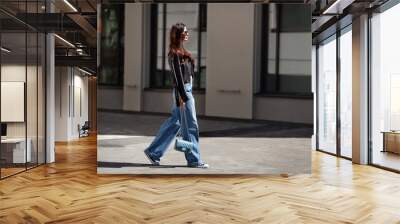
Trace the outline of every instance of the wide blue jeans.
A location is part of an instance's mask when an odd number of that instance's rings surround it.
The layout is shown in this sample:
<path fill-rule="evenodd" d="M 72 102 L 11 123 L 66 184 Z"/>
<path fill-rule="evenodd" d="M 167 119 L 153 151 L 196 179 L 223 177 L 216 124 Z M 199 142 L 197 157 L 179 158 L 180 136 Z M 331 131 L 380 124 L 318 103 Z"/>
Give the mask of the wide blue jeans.
<path fill-rule="evenodd" d="M 184 140 L 192 142 L 194 146 L 192 150 L 189 150 L 189 152 L 185 152 L 185 157 L 187 161 L 188 165 L 194 165 L 202 163 L 200 158 L 199 143 L 199 130 L 196 115 L 195 105 L 195 101 L 192 92 L 192 82 L 184 84 L 185 90 L 188 97 L 188 100 L 185 104 L 184 108 L 186 116 L 187 124 L 187 129 L 184 129 L 185 125 L 181 126 L 181 112 L 182 108 L 176 106 L 175 97 L 175 90 L 172 95 L 173 97 L 172 111 L 171 115 L 161 126 L 156 136 L 153 141 L 146 150 L 152 159 L 159 161 L 166 151 L 171 143 L 175 138 L 180 130 Z"/>

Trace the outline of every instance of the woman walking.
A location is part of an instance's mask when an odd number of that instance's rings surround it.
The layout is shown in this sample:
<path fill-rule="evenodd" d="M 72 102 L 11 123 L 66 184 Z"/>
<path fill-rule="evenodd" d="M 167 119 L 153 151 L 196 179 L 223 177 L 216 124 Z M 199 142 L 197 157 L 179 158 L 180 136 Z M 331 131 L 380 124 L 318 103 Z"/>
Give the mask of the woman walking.
<path fill-rule="evenodd" d="M 194 73 L 194 59 L 189 51 L 184 48 L 183 43 L 188 40 L 189 34 L 186 26 L 182 23 L 178 23 L 173 25 L 170 31 L 170 43 L 168 57 L 173 83 L 173 106 L 171 115 L 161 126 L 158 133 L 153 141 L 144 152 L 150 162 L 154 165 L 159 165 L 161 157 L 162 157 L 170 144 L 174 139 L 180 129 L 184 140 L 191 142 L 193 147 L 191 149 L 184 152 L 188 167 L 203 168 L 207 168 L 210 166 L 203 162 L 200 157 L 199 144 L 199 130 L 196 116 L 195 101 L 192 92 L 192 85 Z M 180 118 L 182 110 L 186 116 L 182 116 L 182 119 L 187 119 L 183 121 Z M 185 122 L 187 125 L 183 127 L 182 122 Z"/>

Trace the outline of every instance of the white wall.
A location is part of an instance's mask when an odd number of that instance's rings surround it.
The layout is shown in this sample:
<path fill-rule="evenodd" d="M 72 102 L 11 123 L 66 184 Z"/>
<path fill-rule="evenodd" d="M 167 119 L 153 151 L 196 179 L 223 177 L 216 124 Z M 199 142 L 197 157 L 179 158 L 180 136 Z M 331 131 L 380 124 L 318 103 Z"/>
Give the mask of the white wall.
<path fill-rule="evenodd" d="M 70 69 L 67 67 L 56 67 L 55 70 L 55 141 L 68 141 L 68 135 L 70 127 L 68 122 L 69 116 L 69 85 L 71 81 L 69 73 L 70 73 Z"/>
<path fill-rule="evenodd" d="M 88 119 L 88 78 L 75 68 L 69 67 L 56 67 L 55 94 L 55 141 L 67 141 L 79 138 L 78 125 L 83 125 Z"/>
<path fill-rule="evenodd" d="M 30 75 L 34 73 L 36 77 L 36 67 L 30 66 L 28 65 L 26 68 L 25 64 L 21 65 L 22 64 L 7 64 L 1 66 L 1 82 L 24 82 L 26 85 L 26 76 L 28 76 L 30 87 L 32 84 L 36 86 L 36 80 L 33 84 Z M 7 122 L 7 137 L 25 137 L 25 132 L 26 121 L 24 122 Z M 28 138 L 33 126 L 32 121 L 36 121 L 37 115 L 32 113 L 32 110 L 27 108 L 27 116 L 29 124 L 28 127 Z M 29 104 L 36 99 L 36 89 L 27 88 L 27 93 L 28 99 L 26 99 Z M 7 108 L 1 108 L 1 110 L 7 110 Z M 36 101 L 35 104 L 30 107 L 35 106 L 36 110 Z"/>
<path fill-rule="evenodd" d="M 85 122 L 86 121 L 88 121 L 88 108 L 89 104 L 88 99 L 88 77 L 86 76 L 82 76 L 83 74 L 75 69 L 74 80 L 73 84 L 74 86 L 74 93 L 73 91 L 74 96 L 72 96 L 74 100 L 73 104 L 74 106 L 72 110 L 73 111 L 72 115 L 73 115 L 71 122 L 71 126 L 72 128 L 71 132 L 72 138 L 76 138 L 79 137 L 78 126 L 78 125 L 82 126 Z"/>
<path fill-rule="evenodd" d="M 254 4 L 221 3 L 219 4 L 208 4 L 207 21 L 212 21 L 207 24 L 207 65 L 206 94 L 206 115 L 211 116 L 243 118 L 252 119 L 253 99 L 253 83 L 254 69 L 253 65 L 254 57 L 254 21 L 255 8 Z"/>
<path fill-rule="evenodd" d="M 12 103 L 20 104 L 20 106 L 16 108 L 11 108 L 4 105 L 1 108 L 2 112 L 19 114 L 19 116 L 22 120 L 15 122 L 6 122 L 7 126 L 7 137 L 12 138 L 21 138 L 27 137 L 31 151 L 31 156 L 30 161 L 36 162 L 37 158 L 39 163 L 44 163 L 45 144 L 44 139 L 45 130 L 44 129 L 45 122 L 44 111 L 44 98 L 45 91 L 43 88 L 44 83 L 43 81 L 44 75 L 42 72 L 42 68 L 43 67 L 29 64 L 25 67 L 25 60 L 23 64 L 14 62 L 12 63 L 3 63 L 1 67 L 2 85 L 3 87 L 4 82 L 19 82 L 19 84 L 23 84 L 22 88 L 16 89 L 13 91 L 20 91 L 14 94 L 22 94 L 21 98 L 22 102 L 9 102 Z M 2 89 L 2 98 L 8 98 L 6 89 Z M 26 113 L 26 120 L 24 116 Z M 12 94 L 9 91 L 8 94 Z"/>
<path fill-rule="evenodd" d="M 98 85 L 97 100 L 97 107 L 100 109 L 123 110 L 123 101 L 124 89 L 119 87 L 99 86 Z"/>
<path fill-rule="evenodd" d="M 172 90 L 166 90 L 162 89 L 164 90 L 148 90 L 144 91 L 143 96 L 144 96 L 143 101 L 143 111 L 154 112 L 167 113 L 171 112 L 173 99 L 172 92 Z M 196 114 L 199 115 L 204 115 L 205 113 L 205 94 L 201 93 L 197 93 L 194 90 L 193 94 L 195 101 Z"/>
<path fill-rule="evenodd" d="M 125 28 L 125 46 L 124 80 L 123 97 L 123 109 L 131 111 L 141 111 L 142 95 L 143 88 L 142 81 L 143 73 L 142 73 L 144 66 L 142 66 L 145 59 L 143 55 L 143 47 L 144 39 L 142 38 L 144 34 L 143 9 L 143 3 L 137 3 L 135 4 L 126 4 L 125 7 Z"/>
<path fill-rule="evenodd" d="M 262 96 L 258 97 L 255 97 L 255 109 L 253 118 L 262 120 L 281 121 L 298 123 L 313 124 L 313 101 L 309 99 L 284 98 L 276 97 L 271 97 Z"/>

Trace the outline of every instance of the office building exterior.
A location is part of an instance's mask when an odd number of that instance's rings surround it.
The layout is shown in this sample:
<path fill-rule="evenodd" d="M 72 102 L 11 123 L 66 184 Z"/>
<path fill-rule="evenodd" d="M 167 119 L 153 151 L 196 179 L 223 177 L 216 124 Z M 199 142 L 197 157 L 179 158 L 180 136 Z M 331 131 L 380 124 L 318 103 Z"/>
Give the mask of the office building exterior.
<path fill-rule="evenodd" d="M 396 0 L 288 0 L 223 2 L 219 0 L 175 3 L 161 0 L 153 4 L 146 0 L 0 0 L 0 223 L 302 223 L 399 223 L 400 196 L 400 66 L 397 55 L 400 50 L 400 2 Z M 130 171 L 139 167 L 162 172 L 193 169 L 174 162 L 153 166 L 141 150 L 148 146 L 162 123 L 171 113 L 172 89 L 167 59 L 170 25 L 180 18 L 188 25 L 191 41 L 188 47 L 197 61 L 193 89 L 200 129 L 202 152 L 210 152 L 202 158 L 226 158 L 222 152 L 237 159 L 221 160 L 237 171 L 257 171 L 257 166 L 269 168 L 253 174 L 228 175 L 216 172 L 212 176 L 204 169 L 197 173 L 134 175 Z M 175 154 L 178 162 L 186 162 L 180 151 L 168 151 Z M 266 173 L 289 168 L 298 172 L 294 176 L 290 172 Z M 241 161 L 255 166 L 239 167 Z M 210 162 L 210 170 L 221 164 Z M 97 152 L 102 147 L 109 150 L 103 154 Z M 102 136 L 105 143 L 99 147 L 98 142 Z M 302 23 L 304 17 L 310 18 L 310 23 Z M 99 167 L 113 171 L 101 173 Z"/>

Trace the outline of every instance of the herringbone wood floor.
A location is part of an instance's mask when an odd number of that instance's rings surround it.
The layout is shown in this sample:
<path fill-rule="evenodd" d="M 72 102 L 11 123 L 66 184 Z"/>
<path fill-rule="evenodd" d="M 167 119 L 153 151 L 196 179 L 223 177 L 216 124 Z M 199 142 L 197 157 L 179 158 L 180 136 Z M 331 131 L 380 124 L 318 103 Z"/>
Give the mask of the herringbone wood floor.
<path fill-rule="evenodd" d="M 40 167 L 7 179 L 0 181 L 0 223 L 173 223 L 295 223 L 400 223 L 400 175 L 368 166 L 352 165 L 349 161 L 313 151 L 313 173 L 309 175 L 285 176 L 131 176 L 100 176 L 96 174 L 96 141 L 94 136 L 83 140 L 66 144 L 57 144 L 57 163 Z"/>

